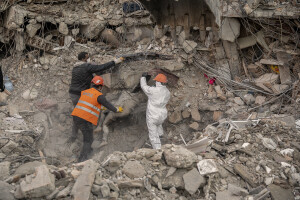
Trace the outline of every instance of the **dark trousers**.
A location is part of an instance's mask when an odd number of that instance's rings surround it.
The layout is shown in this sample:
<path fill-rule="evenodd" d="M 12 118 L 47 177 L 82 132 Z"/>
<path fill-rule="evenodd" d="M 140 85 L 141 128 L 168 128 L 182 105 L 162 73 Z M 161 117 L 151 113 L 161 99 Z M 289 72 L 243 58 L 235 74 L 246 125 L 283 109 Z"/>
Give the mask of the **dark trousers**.
<path fill-rule="evenodd" d="M 79 100 L 80 96 L 80 95 L 69 93 L 69 95 L 73 104 L 74 108 L 76 106 Z M 72 137 L 77 137 L 78 133 L 78 128 L 79 127 L 75 126 L 74 121 L 73 119 L 72 132 Z"/>
<path fill-rule="evenodd" d="M 93 142 L 93 127 L 92 123 L 89 122 L 76 116 L 73 116 L 73 124 L 77 130 L 80 129 L 83 135 L 83 147 L 79 157 L 79 161 L 81 162 L 85 160 L 87 160 L 88 156 L 91 152 L 92 150 L 91 146 Z"/>

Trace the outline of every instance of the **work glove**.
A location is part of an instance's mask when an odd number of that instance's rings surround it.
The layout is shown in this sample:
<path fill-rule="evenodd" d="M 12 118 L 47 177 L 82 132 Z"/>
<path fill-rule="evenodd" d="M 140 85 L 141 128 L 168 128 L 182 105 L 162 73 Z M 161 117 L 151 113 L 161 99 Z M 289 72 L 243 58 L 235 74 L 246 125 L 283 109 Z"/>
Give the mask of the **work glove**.
<path fill-rule="evenodd" d="M 145 72 L 142 74 L 143 75 L 141 76 L 146 78 L 148 75 L 148 74 L 149 73 Z"/>
<path fill-rule="evenodd" d="M 118 57 L 120 58 L 114 58 L 115 65 L 116 64 L 118 64 L 124 61 L 124 58 L 122 57 Z"/>
<path fill-rule="evenodd" d="M 123 112 L 123 108 L 121 107 L 117 107 L 117 111 L 118 113 L 122 113 Z"/>

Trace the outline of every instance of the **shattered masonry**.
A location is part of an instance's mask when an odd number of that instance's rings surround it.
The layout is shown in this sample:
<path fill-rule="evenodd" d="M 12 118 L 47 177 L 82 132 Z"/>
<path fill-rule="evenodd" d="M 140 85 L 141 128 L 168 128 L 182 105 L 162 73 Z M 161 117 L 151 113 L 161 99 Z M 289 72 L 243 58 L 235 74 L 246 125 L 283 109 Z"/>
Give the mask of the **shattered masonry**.
<path fill-rule="evenodd" d="M 227 200 L 234 199 L 261 199 L 284 200 L 300 199 L 300 138 L 300 86 L 299 27 L 300 4 L 294 0 L 188 0 L 184 1 L 164 0 L 135 1 L 115 0 L 30 0 L 26 1 L 5 0 L 0 2 L 0 55 L 6 83 L 12 84 L 13 90 L 10 96 L 0 92 L 0 199 L 130 199 L 172 199 L 176 200 L 197 199 Z M 81 163 L 75 161 L 82 143 L 80 138 L 68 148 L 65 143 L 70 133 L 72 104 L 68 95 L 72 67 L 77 61 L 77 54 L 82 51 L 89 52 L 94 63 L 104 63 L 110 61 L 116 56 L 124 56 L 129 60 L 103 74 L 108 99 L 116 105 L 125 107 L 122 115 L 109 114 L 103 122 L 108 132 L 108 146 L 99 147 L 104 131 L 96 132 L 91 159 Z M 171 95 L 161 150 L 153 150 L 150 145 L 146 128 L 145 111 L 147 99 L 139 90 L 139 80 L 143 72 L 154 74 L 163 72 L 168 76 Z"/>

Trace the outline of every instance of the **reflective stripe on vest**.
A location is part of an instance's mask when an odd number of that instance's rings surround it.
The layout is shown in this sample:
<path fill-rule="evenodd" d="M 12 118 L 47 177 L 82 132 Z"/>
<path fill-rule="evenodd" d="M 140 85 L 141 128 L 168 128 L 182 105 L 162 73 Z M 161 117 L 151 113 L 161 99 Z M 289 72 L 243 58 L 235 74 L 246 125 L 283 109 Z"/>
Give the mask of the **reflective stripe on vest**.
<path fill-rule="evenodd" d="M 78 103 L 81 103 L 86 105 L 94 109 L 95 110 L 99 111 L 98 112 L 102 111 L 100 109 L 93 105 L 85 101 L 79 100 Z"/>
<path fill-rule="evenodd" d="M 85 111 L 89 113 L 94 115 L 94 116 L 98 117 L 100 116 L 96 113 L 88 109 L 78 105 L 77 104 L 75 108 L 77 108 Z"/>
<path fill-rule="evenodd" d="M 95 125 L 97 125 L 97 124 L 101 110 L 101 104 L 99 104 L 98 100 L 97 100 L 100 95 L 102 95 L 102 93 L 93 88 L 91 88 L 84 91 L 82 91 L 81 96 L 71 115 L 74 116 L 76 116 L 89 122 Z"/>

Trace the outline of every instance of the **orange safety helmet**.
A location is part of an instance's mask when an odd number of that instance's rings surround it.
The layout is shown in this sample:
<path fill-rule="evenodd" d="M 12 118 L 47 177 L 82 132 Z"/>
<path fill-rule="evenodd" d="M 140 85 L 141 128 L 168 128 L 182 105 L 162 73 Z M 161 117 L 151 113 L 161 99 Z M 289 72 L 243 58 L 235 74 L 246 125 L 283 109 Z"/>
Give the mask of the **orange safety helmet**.
<path fill-rule="evenodd" d="M 153 80 L 163 83 L 167 83 L 167 78 L 163 73 L 162 75 L 161 73 L 157 75 Z"/>
<path fill-rule="evenodd" d="M 95 76 L 92 80 L 91 82 L 96 85 L 99 86 L 97 85 L 102 85 L 103 87 L 104 83 L 104 79 L 100 76 Z"/>

